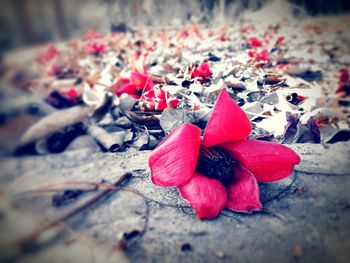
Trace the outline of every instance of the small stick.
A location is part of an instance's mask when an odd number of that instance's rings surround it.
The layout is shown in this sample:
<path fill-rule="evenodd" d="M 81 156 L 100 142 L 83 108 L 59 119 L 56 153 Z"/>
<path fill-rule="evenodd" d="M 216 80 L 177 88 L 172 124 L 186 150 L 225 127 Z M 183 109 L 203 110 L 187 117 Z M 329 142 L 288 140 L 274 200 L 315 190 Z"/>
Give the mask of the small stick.
<path fill-rule="evenodd" d="M 18 243 L 21 248 L 24 248 L 32 242 L 33 242 L 43 233 L 47 230 L 58 225 L 62 222 L 66 221 L 71 218 L 83 211 L 94 204 L 103 197 L 105 196 L 114 190 L 118 189 L 116 188 L 110 188 L 104 190 L 84 203 L 80 206 L 55 220 L 50 221 L 46 224 L 36 229 L 31 233 L 25 237 L 19 240 Z M 125 181 L 131 178 L 132 174 L 130 173 L 124 173 L 113 185 L 114 187 L 119 186 Z"/>

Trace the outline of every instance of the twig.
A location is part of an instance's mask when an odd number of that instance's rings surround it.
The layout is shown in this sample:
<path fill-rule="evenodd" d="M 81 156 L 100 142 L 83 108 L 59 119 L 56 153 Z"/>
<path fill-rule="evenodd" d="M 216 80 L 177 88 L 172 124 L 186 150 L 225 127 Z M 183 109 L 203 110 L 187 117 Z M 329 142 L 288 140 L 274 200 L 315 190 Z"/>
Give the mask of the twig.
<path fill-rule="evenodd" d="M 187 205 L 182 205 L 170 204 L 164 203 L 160 201 L 154 199 L 146 196 L 138 191 L 138 190 L 130 188 L 124 187 L 120 187 L 119 189 L 123 191 L 127 191 L 137 195 L 143 198 L 148 201 L 156 203 L 160 205 L 166 206 L 167 207 L 180 208 L 191 208 L 191 206 Z"/>
<path fill-rule="evenodd" d="M 43 189 L 43 187 L 52 186 L 64 185 L 85 184 L 94 186 L 96 187 L 95 188 L 89 189 L 83 190 L 86 191 L 93 191 L 100 190 L 96 188 L 97 187 L 107 190 L 117 190 L 126 191 L 132 193 L 141 197 L 147 201 L 153 202 L 163 206 L 171 207 L 176 208 L 192 208 L 188 205 L 182 205 L 170 204 L 159 201 L 145 195 L 140 192 L 136 189 L 131 188 L 122 186 L 118 186 L 104 183 L 100 183 L 85 181 L 65 181 L 61 182 L 58 182 L 47 184 L 43 186 L 40 186 L 39 189 L 34 190 L 30 190 L 18 193 L 16 195 L 20 196 L 24 195 L 31 195 L 51 193 L 61 192 L 68 189 L 46 188 Z M 79 189 L 81 188 L 76 188 Z"/>
<path fill-rule="evenodd" d="M 20 248 L 24 248 L 30 244 L 31 243 L 37 240 L 39 236 L 47 230 L 58 225 L 62 222 L 66 221 L 71 218 L 83 211 L 94 204 L 103 197 L 110 193 L 112 191 L 117 189 L 112 188 L 111 189 L 107 189 L 98 194 L 87 201 L 80 206 L 55 220 L 51 221 L 35 230 L 27 236 L 23 238 L 17 242 Z M 120 185 L 124 182 L 131 178 L 132 174 L 130 173 L 125 173 L 112 185 L 116 187 Z"/>
<path fill-rule="evenodd" d="M 275 212 L 272 210 L 267 208 L 263 208 L 261 211 L 261 213 L 263 213 L 271 215 L 277 218 L 286 223 L 288 223 L 289 222 L 287 218 L 284 216 Z"/>
<path fill-rule="evenodd" d="M 243 225 L 246 226 L 246 227 L 251 229 L 252 227 L 244 222 L 244 221 L 240 219 L 235 216 L 235 212 L 226 209 L 224 210 L 219 214 L 224 216 L 230 218 L 232 218 L 238 222 L 238 223 Z M 228 212 L 230 213 L 226 213 L 226 211 Z"/>

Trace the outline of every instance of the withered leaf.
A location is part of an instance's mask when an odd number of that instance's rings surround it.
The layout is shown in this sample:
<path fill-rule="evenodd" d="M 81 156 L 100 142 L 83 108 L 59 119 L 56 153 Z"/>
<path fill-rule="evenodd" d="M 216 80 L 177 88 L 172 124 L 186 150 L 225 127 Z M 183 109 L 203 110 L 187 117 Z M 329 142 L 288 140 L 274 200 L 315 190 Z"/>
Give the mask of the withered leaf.
<path fill-rule="evenodd" d="M 177 109 L 170 107 L 169 107 L 165 109 L 161 115 L 160 120 L 160 125 L 166 134 L 167 133 L 168 133 L 175 128 L 179 126 L 183 123 L 186 122 L 190 122 L 190 118 L 187 115 L 185 110 L 183 109 Z"/>
<path fill-rule="evenodd" d="M 34 142 L 40 139 L 48 136 L 70 125 L 80 122 L 89 117 L 93 110 L 84 106 L 76 106 L 71 108 L 57 111 L 43 118 L 33 125 L 24 133 L 19 142 L 19 146 L 25 145 L 29 143 Z"/>
<path fill-rule="evenodd" d="M 87 127 L 87 133 L 91 135 L 100 146 L 103 150 L 113 152 L 120 151 L 124 150 L 124 139 L 128 132 L 126 130 L 109 133 L 104 129 L 96 125 L 91 125 Z"/>
<path fill-rule="evenodd" d="M 159 120 L 157 116 L 155 115 L 150 115 L 148 116 L 144 114 L 138 114 L 134 112 L 130 111 L 126 111 L 124 112 L 123 112 L 127 118 L 133 122 L 133 123 L 140 124 L 148 126 L 153 126 L 158 124 L 159 122 Z"/>

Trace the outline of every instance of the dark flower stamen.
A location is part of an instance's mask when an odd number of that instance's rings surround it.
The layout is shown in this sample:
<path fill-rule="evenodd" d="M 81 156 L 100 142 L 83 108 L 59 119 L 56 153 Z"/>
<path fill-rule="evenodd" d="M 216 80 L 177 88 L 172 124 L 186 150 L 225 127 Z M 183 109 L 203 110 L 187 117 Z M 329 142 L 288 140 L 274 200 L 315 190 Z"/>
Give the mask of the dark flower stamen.
<path fill-rule="evenodd" d="M 205 148 L 201 146 L 199 155 L 199 159 L 197 165 L 196 170 L 200 173 L 209 177 L 214 178 L 222 182 L 226 186 L 233 182 L 234 177 L 233 176 L 234 167 L 239 163 L 231 157 L 218 147 Z"/>

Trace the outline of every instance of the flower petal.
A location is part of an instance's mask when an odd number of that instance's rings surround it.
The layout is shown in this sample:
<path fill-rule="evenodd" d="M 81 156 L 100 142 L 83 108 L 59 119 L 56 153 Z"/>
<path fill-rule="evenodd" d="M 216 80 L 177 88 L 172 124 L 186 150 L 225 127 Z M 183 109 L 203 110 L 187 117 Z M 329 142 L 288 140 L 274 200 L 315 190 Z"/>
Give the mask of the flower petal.
<path fill-rule="evenodd" d="M 200 77 L 206 78 L 211 76 L 212 74 L 209 64 L 205 63 L 202 63 L 198 68 L 194 68 L 194 69 L 191 74 L 191 78 Z"/>
<path fill-rule="evenodd" d="M 262 42 L 258 39 L 256 37 L 252 37 L 248 39 L 249 46 L 253 48 L 261 47 L 262 46 Z"/>
<path fill-rule="evenodd" d="M 204 134 L 203 143 L 204 147 L 211 147 L 218 144 L 225 142 L 229 142 L 241 140 L 246 138 L 250 134 L 251 130 L 251 125 L 249 120 L 247 116 L 243 110 L 232 100 L 225 89 L 222 90 L 218 98 L 213 111 L 206 127 Z"/>
<path fill-rule="evenodd" d="M 130 83 L 123 86 L 122 86 L 116 90 L 115 94 L 118 96 L 120 96 L 125 93 L 131 96 L 132 96 L 137 99 L 140 97 L 138 90 L 139 89 L 135 86 L 137 85 L 131 84 Z"/>
<path fill-rule="evenodd" d="M 246 169 L 239 166 L 236 166 L 234 173 L 234 181 L 228 188 L 228 200 L 226 204 L 226 207 L 231 210 L 237 212 L 242 212 L 249 213 L 253 211 L 258 211 L 262 209 L 262 206 L 259 197 L 260 193 L 257 181 L 252 173 Z"/>
<path fill-rule="evenodd" d="M 185 123 L 172 131 L 157 147 L 151 154 L 149 160 L 149 165 L 151 169 L 151 179 L 154 184 L 162 186 L 178 186 L 187 183 L 192 176 L 195 170 L 197 164 L 200 146 L 200 129 L 192 124 Z"/>
<path fill-rule="evenodd" d="M 130 79 L 132 83 L 136 85 L 138 87 L 144 87 L 148 79 L 148 76 L 143 74 L 136 71 L 132 71 L 130 75 Z"/>
<path fill-rule="evenodd" d="M 283 145 L 271 142 L 252 140 L 243 140 L 238 142 L 228 143 L 223 143 L 220 147 L 224 149 L 236 159 L 240 162 L 241 165 L 253 173 L 258 182 L 273 182 L 284 178 L 290 175 L 294 166 L 300 162 L 300 157 L 291 149 Z"/>
<path fill-rule="evenodd" d="M 137 71 L 133 71 L 130 75 L 130 79 L 133 84 L 137 86 L 137 88 L 141 90 L 143 89 L 146 91 L 150 90 L 154 85 L 154 83 L 150 76 L 145 75 Z"/>
<path fill-rule="evenodd" d="M 213 218 L 218 216 L 225 205 L 227 201 L 227 196 L 226 189 L 220 181 L 202 175 L 196 172 L 192 177 L 189 182 L 184 185 L 179 186 L 179 190 L 183 198 L 189 202 L 192 208 L 196 211 L 199 218 Z"/>

